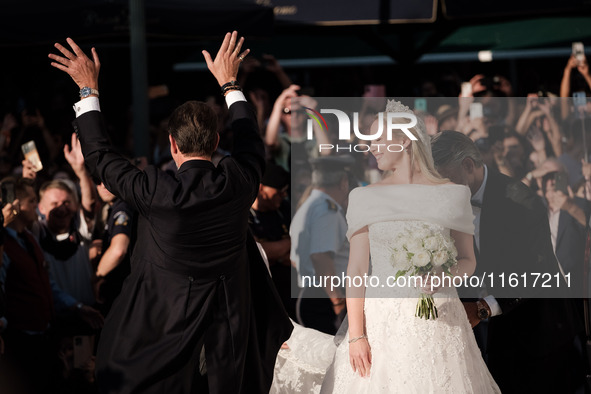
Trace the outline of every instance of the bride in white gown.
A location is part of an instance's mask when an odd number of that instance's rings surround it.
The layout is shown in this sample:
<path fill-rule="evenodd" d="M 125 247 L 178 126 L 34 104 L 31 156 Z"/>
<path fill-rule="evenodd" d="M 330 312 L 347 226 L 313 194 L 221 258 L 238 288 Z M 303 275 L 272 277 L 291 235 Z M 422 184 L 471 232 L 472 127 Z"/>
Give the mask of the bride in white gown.
<path fill-rule="evenodd" d="M 419 139 L 414 142 L 401 132 L 388 141 L 383 137 L 373 144 L 399 144 L 405 147 L 404 152 L 394 153 L 374 145 L 372 151 L 381 170 L 386 171 L 384 178 L 374 185 L 353 190 L 350 195 L 347 215 L 350 255 L 347 275 L 353 277 L 368 273 L 371 254 L 371 275 L 380 279 L 378 287 L 349 288 L 347 293 L 348 331 L 336 351 L 322 384 L 321 393 L 500 393 L 481 356 L 463 306 L 454 287 L 440 287 L 433 295 L 438 312 L 437 320 L 427 320 L 415 316 L 418 298 L 426 291 L 412 287 L 384 287 L 387 277 L 395 277 L 398 271 L 407 268 L 402 261 L 391 258 L 400 236 L 420 240 L 428 234 L 437 233 L 454 240 L 458 263 L 450 269 L 453 275 L 471 275 L 475 267 L 472 235 L 474 230 L 469 189 L 441 178 L 434 169 L 428 138 L 420 122 L 411 132 Z M 272 392 L 319 392 L 323 370 L 327 367 L 326 354 L 334 349 L 330 338 L 308 329 L 298 328 L 288 343 L 291 349 L 280 352 Z M 410 112 L 407 108 L 396 102 L 388 102 L 387 112 Z M 298 350 L 324 352 L 324 357 L 312 356 L 307 362 Z M 377 120 L 372 126 L 373 134 L 379 127 Z"/>

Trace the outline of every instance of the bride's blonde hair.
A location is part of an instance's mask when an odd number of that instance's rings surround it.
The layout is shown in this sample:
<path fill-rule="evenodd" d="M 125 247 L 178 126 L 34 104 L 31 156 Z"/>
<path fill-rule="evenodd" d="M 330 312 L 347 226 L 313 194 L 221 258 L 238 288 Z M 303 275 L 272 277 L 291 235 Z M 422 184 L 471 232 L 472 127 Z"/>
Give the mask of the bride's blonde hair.
<path fill-rule="evenodd" d="M 415 163 L 419 170 L 428 181 L 435 183 L 446 183 L 450 181 L 442 177 L 435 168 L 434 162 L 431 151 L 430 137 L 428 135 L 423 121 L 418 115 L 416 125 L 408 129 L 418 140 L 410 140 L 410 148 L 411 169 L 415 170 Z M 410 108 L 395 100 L 388 100 L 386 108 L 386 113 L 406 112 L 404 113 L 415 114 Z M 393 134 L 401 137 L 406 135 L 402 130 L 393 130 Z M 394 120 L 398 120 L 403 124 L 407 120 L 394 118 Z M 384 176 L 388 173 L 387 171 Z"/>

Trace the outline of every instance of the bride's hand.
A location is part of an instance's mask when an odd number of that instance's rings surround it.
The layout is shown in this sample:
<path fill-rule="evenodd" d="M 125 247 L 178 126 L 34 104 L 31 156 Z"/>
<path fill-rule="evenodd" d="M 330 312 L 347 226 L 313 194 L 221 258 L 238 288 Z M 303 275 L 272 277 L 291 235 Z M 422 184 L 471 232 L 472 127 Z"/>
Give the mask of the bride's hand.
<path fill-rule="evenodd" d="M 371 367 L 371 359 L 372 359 L 370 346 L 366 338 L 364 338 L 349 344 L 349 349 L 350 361 L 352 368 L 354 372 L 359 372 L 361 377 L 369 376 Z"/>
<path fill-rule="evenodd" d="M 423 275 L 423 287 L 420 289 L 426 294 L 427 294 L 431 295 L 439 291 L 441 287 L 441 277 L 437 277 L 434 282 L 433 280 L 433 276 L 430 274 L 427 274 Z"/>

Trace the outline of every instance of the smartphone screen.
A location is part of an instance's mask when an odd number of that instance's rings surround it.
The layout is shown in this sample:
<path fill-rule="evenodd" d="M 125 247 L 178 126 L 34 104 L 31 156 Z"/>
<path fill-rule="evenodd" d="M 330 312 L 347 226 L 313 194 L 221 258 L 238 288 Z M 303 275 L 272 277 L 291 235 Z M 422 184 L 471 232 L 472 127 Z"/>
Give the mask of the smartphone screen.
<path fill-rule="evenodd" d="M 586 105 L 586 95 L 584 91 L 580 91 L 578 92 L 573 92 L 573 103 L 577 108 L 580 107 L 585 107 Z"/>
<path fill-rule="evenodd" d="M 469 82 L 463 82 L 461 85 L 461 96 L 464 97 L 471 97 L 472 95 L 472 84 Z"/>
<path fill-rule="evenodd" d="M 482 103 L 473 103 L 470 105 L 470 109 L 469 111 L 471 120 L 481 118 L 483 117 L 483 108 Z"/>
<path fill-rule="evenodd" d="M 554 177 L 555 183 L 555 189 L 556 191 L 560 191 L 566 195 L 568 195 L 568 183 L 567 179 L 566 174 L 559 172 L 557 172 Z"/>
<path fill-rule="evenodd" d="M 32 163 L 34 172 L 37 172 L 43 169 L 43 166 L 34 141 L 32 140 L 22 145 L 21 148 L 25 159 Z"/>
<path fill-rule="evenodd" d="M 16 199 L 15 192 L 15 187 L 14 183 L 10 182 L 3 182 L 0 186 L 1 192 L 2 206 L 6 206 L 4 205 L 11 203 Z"/>
<path fill-rule="evenodd" d="M 584 44 L 581 42 L 573 42 L 572 45 L 572 54 L 578 62 L 582 62 L 585 58 L 584 48 Z"/>
<path fill-rule="evenodd" d="M 414 101 L 414 110 L 416 111 L 425 112 L 426 114 L 427 110 L 427 100 L 424 98 L 416 98 Z"/>

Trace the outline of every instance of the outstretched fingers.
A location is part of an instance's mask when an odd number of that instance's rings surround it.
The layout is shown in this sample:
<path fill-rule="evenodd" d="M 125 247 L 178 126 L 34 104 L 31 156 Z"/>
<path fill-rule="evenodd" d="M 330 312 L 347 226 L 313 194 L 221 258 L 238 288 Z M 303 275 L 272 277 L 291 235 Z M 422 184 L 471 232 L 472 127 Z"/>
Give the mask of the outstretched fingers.
<path fill-rule="evenodd" d="M 77 57 L 86 57 L 86 55 L 84 53 L 80 48 L 74 41 L 74 40 L 69 37 L 66 40 L 70 46 Z"/>
<path fill-rule="evenodd" d="M 96 50 L 93 46 L 91 50 L 93 58 L 93 62 L 94 62 L 98 70 L 99 67 L 100 69 L 100 62 L 97 51 Z"/>
<path fill-rule="evenodd" d="M 64 144 L 63 150 L 64 154 L 64 157 L 67 159 L 71 152 L 70 147 L 69 148 L 68 144 Z"/>
<path fill-rule="evenodd" d="M 77 146 L 78 148 L 79 142 L 76 133 L 72 133 L 71 138 L 71 144 L 72 150 L 76 150 Z"/>
<path fill-rule="evenodd" d="M 233 52 L 236 44 L 237 39 L 237 35 L 238 35 L 237 31 L 233 31 L 231 34 L 229 44 L 227 49 L 225 50 L 229 53 Z"/>
<path fill-rule="evenodd" d="M 240 52 L 241 48 L 244 42 L 244 37 L 241 37 L 238 41 L 238 42 L 235 47 L 233 51 L 234 55 L 235 53 L 237 57 Z"/>
<path fill-rule="evenodd" d="M 60 44 L 55 42 L 54 47 L 57 49 L 68 59 L 70 60 L 74 60 L 76 57 L 76 55 L 75 55 L 66 48 Z"/>
<path fill-rule="evenodd" d="M 250 50 L 247 49 L 241 52 L 244 41 L 243 37 L 238 38 L 238 34 L 235 30 L 234 32 L 226 34 L 219 50 L 213 59 L 209 52 L 204 50 L 202 52 L 208 68 L 221 86 L 226 83 L 235 80 L 241 63 L 245 56 L 249 54 Z"/>
<path fill-rule="evenodd" d="M 64 144 L 64 153 L 66 157 L 66 158 L 75 151 L 76 147 L 76 143 L 78 143 L 76 133 L 72 133 L 71 138 L 70 144 L 68 147 L 68 144 Z"/>
<path fill-rule="evenodd" d="M 57 62 L 51 62 L 50 65 L 54 67 L 67 73 L 69 73 L 68 70 L 69 70 L 68 67 L 64 66 L 64 65 Z M 57 60 L 58 59 L 54 59 L 51 55 L 49 57 L 55 60 Z"/>
<path fill-rule="evenodd" d="M 224 53 L 227 52 L 230 42 L 231 37 L 231 33 L 226 33 L 226 34 L 218 52 L 216 55 L 216 57 L 218 57 Z"/>
<path fill-rule="evenodd" d="M 100 67 L 100 61 L 96 49 L 92 47 L 92 61 L 72 39 L 68 37 L 67 42 L 73 52 L 72 52 L 59 43 L 53 45 L 61 54 L 49 54 L 48 57 L 54 61 L 50 65 L 68 74 L 80 88 L 86 86 L 94 88 L 98 88 L 98 78 Z"/>
<path fill-rule="evenodd" d="M 68 59 L 69 58 L 64 57 L 54 54 L 49 54 L 48 57 L 53 60 L 59 64 L 63 66 L 67 66 L 72 63 L 72 60 Z M 56 49 L 57 47 L 58 43 L 57 45 L 56 43 Z"/>
<path fill-rule="evenodd" d="M 205 59 L 207 65 L 210 71 L 213 65 L 213 61 L 211 57 L 211 56 L 208 51 L 204 50 L 202 50 L 202 53 Z"/>
<path fill-rule="evenodd" d="M 247 49 L 241 53 L 239 57 L 239 58 L 241 61 L 244 60 L 245 57 L 250 53 L 250 49 Z"/>

